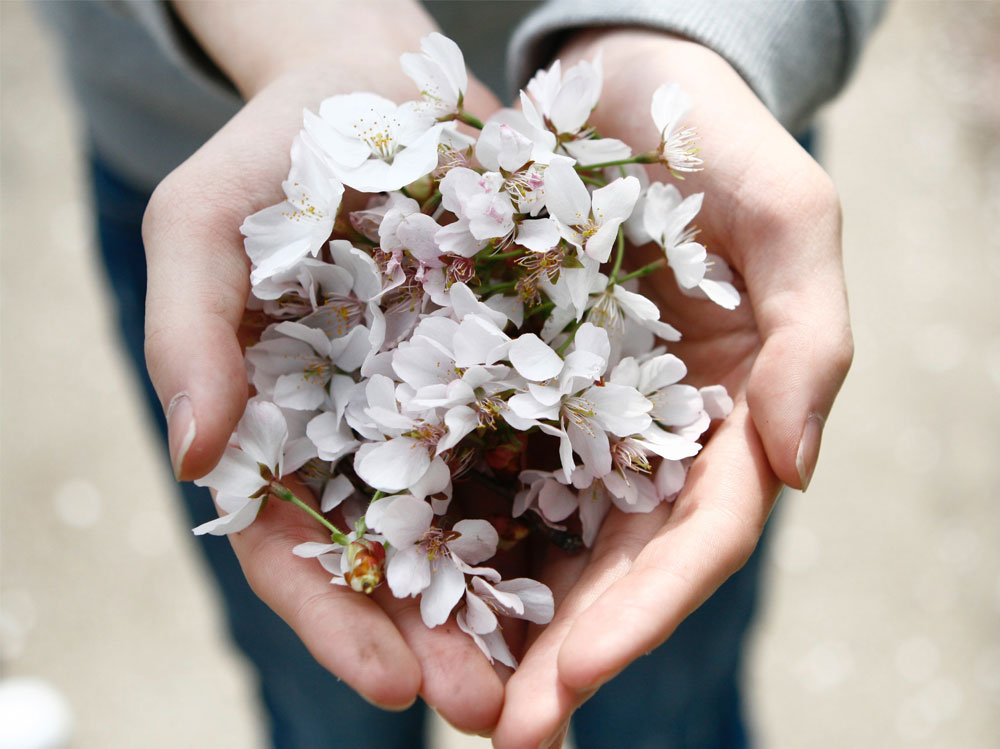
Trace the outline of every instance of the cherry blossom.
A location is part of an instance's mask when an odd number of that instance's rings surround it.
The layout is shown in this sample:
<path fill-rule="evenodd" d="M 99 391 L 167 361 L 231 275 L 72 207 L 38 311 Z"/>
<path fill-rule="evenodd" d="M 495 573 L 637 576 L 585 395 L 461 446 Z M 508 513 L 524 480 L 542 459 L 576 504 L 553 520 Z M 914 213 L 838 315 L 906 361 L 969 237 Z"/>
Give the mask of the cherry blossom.
<path fill-rule="evenodd" d="M 368 526 L 380 532 L 394 549 L 387 566 L 387 581 L 394 595 L 401 597 L 421 595 L 420 609 L 424 623 L 432 628 L 445 622 L 465 590 L 465 573 L 484 574 L 483 570 L 472 567 L 493 556 L 498 542 L 497 531 L 485 520 L 461 520 L 448 530 L 433 524 L 434 514 L 430 504 L 409 495 L 400 495 L 373 502 L 365 518 Z M 496 580 L 500 576 L 490 570 Z"/>
<path fill-rule="evenodd" d="M 594 191 L 592 196 L 574 169 L 566 162 L 556 161 L 546 169 L 546 207 L 557 222 L 559 230 L 563 237 L 598 262 L 604 262 L 608 260 L 620 226 L 628 218 L 639 196 L 640 184 L 634 177 L 622 178 Z"/>

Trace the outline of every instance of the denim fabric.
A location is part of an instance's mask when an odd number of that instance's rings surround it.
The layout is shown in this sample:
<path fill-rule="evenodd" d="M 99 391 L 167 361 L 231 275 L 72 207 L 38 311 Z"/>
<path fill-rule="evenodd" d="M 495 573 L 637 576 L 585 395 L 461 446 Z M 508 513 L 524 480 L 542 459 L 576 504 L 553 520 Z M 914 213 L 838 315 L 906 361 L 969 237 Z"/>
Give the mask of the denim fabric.
<path fill-rule="evenodd" d="M 574 717 L 574 736 L 579 749 L 605 749 L 609 747 L 731 749 L 747 746 L 739 692 L 742 648 L 757 597 L 763 542 L 746 566 L 679 627 L 669 642 L 635 663 L 597 693 Z M 318 665 L 290 629 L 251 592 L 226 538 L 201 536 L 197 540 L 216 582 L 232 637 L 256 669 L 263 701 L 268 710 L 274 747 L 281 749 L 318 749 L 335 746 L 420 749 L 423 745 L 425 712 L 420 704 L 400 713 L 384 712 L 369 705 Z M 137 377 L 142 383 L 149 411 L 165 443 L 166 427 L 162 409 L 146 373 L 143 352 L 143 318 L 146 272 L 140 229 L 142 215 L 149 196 L 131 187 L 97 162 L 92 167 L 101 255 L 120 316 L 121 333 Z M 192 526 L 217 516 L 207 490 L 183 483 L 180 492 Z"/>

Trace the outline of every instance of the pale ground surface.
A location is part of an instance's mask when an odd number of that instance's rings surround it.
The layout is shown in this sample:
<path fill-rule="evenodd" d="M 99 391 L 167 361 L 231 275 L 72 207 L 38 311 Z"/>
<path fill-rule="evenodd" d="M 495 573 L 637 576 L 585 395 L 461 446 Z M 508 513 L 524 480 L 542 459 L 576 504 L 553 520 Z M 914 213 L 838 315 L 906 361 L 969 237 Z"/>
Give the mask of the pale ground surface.
<path fill-rule="evenodd" d="M 771 583 L 751 661 L 750 692 L 762 747 L 996 747 L 1000 730 L 1000 466 L 1000 305 L 994 290 L 1000 278 L 1000 4 L 898 3 L 871 46 L 856 83 L 829 113 L 826 162 L 840 188 L 846 213 L 845 253 L 857 340 L 856 363 L 826 433 L 823 459 L 808 496 L 789 494 L 784 503 L 770 563 Z M 0 614 L 3 674 L 42 676 L 66 695 L 77 718 L 76 747 L 105 749 L 192 746 L 253 747 L 261 741 L 244 667 L 226 646 L 199 564 L 115 343 L 91 253 L 91 232 L 70 116 L 46 41 L 20 3 L 3 2 L 2 411 L 3 592 Z M 445 746 L 477 746 L 481 741 L 451 735 Z"/>

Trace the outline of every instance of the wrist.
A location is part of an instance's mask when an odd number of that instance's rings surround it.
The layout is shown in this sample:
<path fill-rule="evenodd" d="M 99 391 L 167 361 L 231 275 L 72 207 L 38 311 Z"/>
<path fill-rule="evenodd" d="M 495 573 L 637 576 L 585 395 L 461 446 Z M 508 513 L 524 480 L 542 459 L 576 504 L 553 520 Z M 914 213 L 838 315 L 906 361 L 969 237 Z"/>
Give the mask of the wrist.
<path fill-rule="evenodd" d="M 414 0 L 383 0 L 377 3 L 335 2 L 324 0 L 283 3 L 234 3 L 173 0 L 178 16 L 211 58 L 226 74 L 245 98 L 250 98 L 280 78 L 297 72 L 322 74 L 326 80 L 344 80 L 351 90 L 372 89 L 371 81 L 380 81 L 399 70 L 399 54 L 418 48 L 420 37 L 435 29 L 433 22 Z"/>

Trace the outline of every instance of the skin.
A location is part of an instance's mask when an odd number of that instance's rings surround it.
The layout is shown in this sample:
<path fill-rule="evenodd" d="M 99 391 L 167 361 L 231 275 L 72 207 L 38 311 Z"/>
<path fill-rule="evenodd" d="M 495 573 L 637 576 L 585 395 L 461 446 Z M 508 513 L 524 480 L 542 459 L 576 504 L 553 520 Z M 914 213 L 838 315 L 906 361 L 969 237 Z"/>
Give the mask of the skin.
<path fill-rule="evenodd" d="M 726 61 L 696 43 L 648 31 L 625 29 L 581 35 L 560 53 L 565 65 L 603 50 L 605 81 L 601 102 L 591 121 L 602 134 L 622 138 L 638 152 L 656 148 L 660 137 L 646 113 L 652 93 L 663 81 L 678 81 L 696 102 L 686 125 L 696 127 L 707 168 L 679 184 L 683 194 L 705 191 L 705 204 L 696 221 L 708 250 L 723 257 L 737 274 L 744 301 L 733 313 L 681 294 L 669 272 L 651 276 L 643 289 L 685 337 L 670 348 L 688 365 L 691 384 L 724 383 L 736 402 L 734 412 L 722 423 L 696 461 L 680 497 L 645 516 L 610 512 L 587 559 L 570 562 L 551 553 L 541 576 L 561 597 L 554 620 L 532 640 L 517 671 L 507 683 L 504 709 L 493 737 L 499 747 L 559 745 L 571 712 L 624 667 L 666 640 L 678 625 L 743 564 L 753 552 L 782 483 L 801 489 L 809 481 L 819 447 L 819 435 L 805 426 L 812 413 L 826 418 L 848 369 L 853 353 L 842 267 L 839 201 L 826 174 L 774 119 Z M 657 248 L 630 248 L 630 262 L 639 266 L 656 258 Z"/>
<path fill-rule="evenodd" d="M 657 147 L 658 135 L 647 115 L 651 93 L 662 81 L 677 80 L 696 102 L 687 124 L 697 127 L 707 168 L 680 184 L 683 194 L 705 191 L 700 240 L 740 275 L 745 299 L 734 313 L 679 294 L 669 272 L 651 277 L 644 290 L 685 336 L 672 350 L 688 363 L 691 384 L 725 383 L 737 404 L 698 458 L 680 498 L 645 516 L 611 512 L 591 552 L 570 557 L 551 549 L 522 572 L 547 582 L 557 597 L 557 616 L 546 628 L 534 628 L 520 646 L 521 667 L 506 683 L 452 621 L 434 631 L 423 628 L 415 600 L 399 601 L 383 590 L 370 599 L 333 585 L 318 564 L 289 554 L 297 542 L 326 540 L 313 521 L 294 508 L 274 501 L 250 528 L 230 538 L 254 591 L 292 626 L 319 662 L 372 702 L 391 709 L 406 707 L 420 694 L 458 729 L 492 733 L 496 746 L 558 746 L 572 711 L 625 665 L 665 640 L 752 553 L 782 482 L 800 489 L 809 480 L 819 447 L 819 433 L 805 427 L 810 413 L 825 419 L 853 355 L 840 257 L 840 219 L 837 198 L 827 176 L 779 125 L 725 60 L 697 44 L 649 31 L 613 30 L 576 37 L 561 54 L 565 65 L 603 50 L 605 90 L 592 122 L 605 135 L 623 138 L 639 151 Z M 239 114 L 158 187 L 147 210 L 143 230 L 149 267 L 146 356 L 151 376 L 166 410 L 175 472 L 184 481 L 202 476 L 216 464 L 245 406 L 247 394 L 238 330 L 249 288 L 248 265 L 238 228 L 245 216 L 281 200 L 280 183 L 287 173 L 289 145 L 301 126 L 301 110 L 335 94 L 367 89 L 398 101 L 413 98 L 413 83 L 399 71 L 398 54 L 416 49 L 433 24 L 415 4 L 397 1 L 391 11 L 362 3 L 296 4 L 242 4 L 238 14 L 226 3 L 174 3 L 182 20 L 249 101 Z M 484 119 L 499 105 L 478 83 L 471 81 L 465 107 Z M 332 49 L 323 29 L 352 28 L 351 37 Z M 638 265 L 655 258 L 650 248 L 633 248 L 629 260 Z"/>
<path fill-rule="evenodd" d="M 156 188 L 144 217 L 143 234 L 148 263 L 146 355 L 149 372 L 165 409 L 170 409 L 169 438 L 177 478 L 191 480 L 206 474 L 216 464 L 245 406 L 248 389 L 238 331 L 249 289 L 249 267 L 239 229 L 244 217 L 284 198 L 279 187 L 289 168 L 289 145 L 301 127 L 303 107 L 316 111 L 321 100 L 336 93 L 369 90 L 398 101 L 414 98 L 414 83 L 399 70 L 399 54 L 419 48 L 419 38 L 435 28 L 417 5 L 408 2 L 380 3 L 377 14 L 368 4 L 300 3 L 292 15 L 284 3 L 241 4 L 237 14 L 230 3 L 175 3 L 179 15 L 247 99 L 247 106 Z M 384 590 L 371 599 L 329 584 L 329 577 L 315 561 L 298 559 L 289 552 L 301 541 L 328 541 L 313 520 L 295 508 L 273 500 L 252 527 L 229 538 L 253 590 L 294 629 L 319 662 L 372 702 L 389 709 L 404 709 L 420 695 L 458 729 L 479 733 L 494 727 L 503 702 L 503 681 L 454 621 L 429 631 L 420 620 L 417 600 L 398 601 Z M 476 111 L 493 112 L 499 103 L 475 80 L 467 93 L 468 106 Z M 348 27 L 355 31 L 336 48 L 318 31 Z"/>

